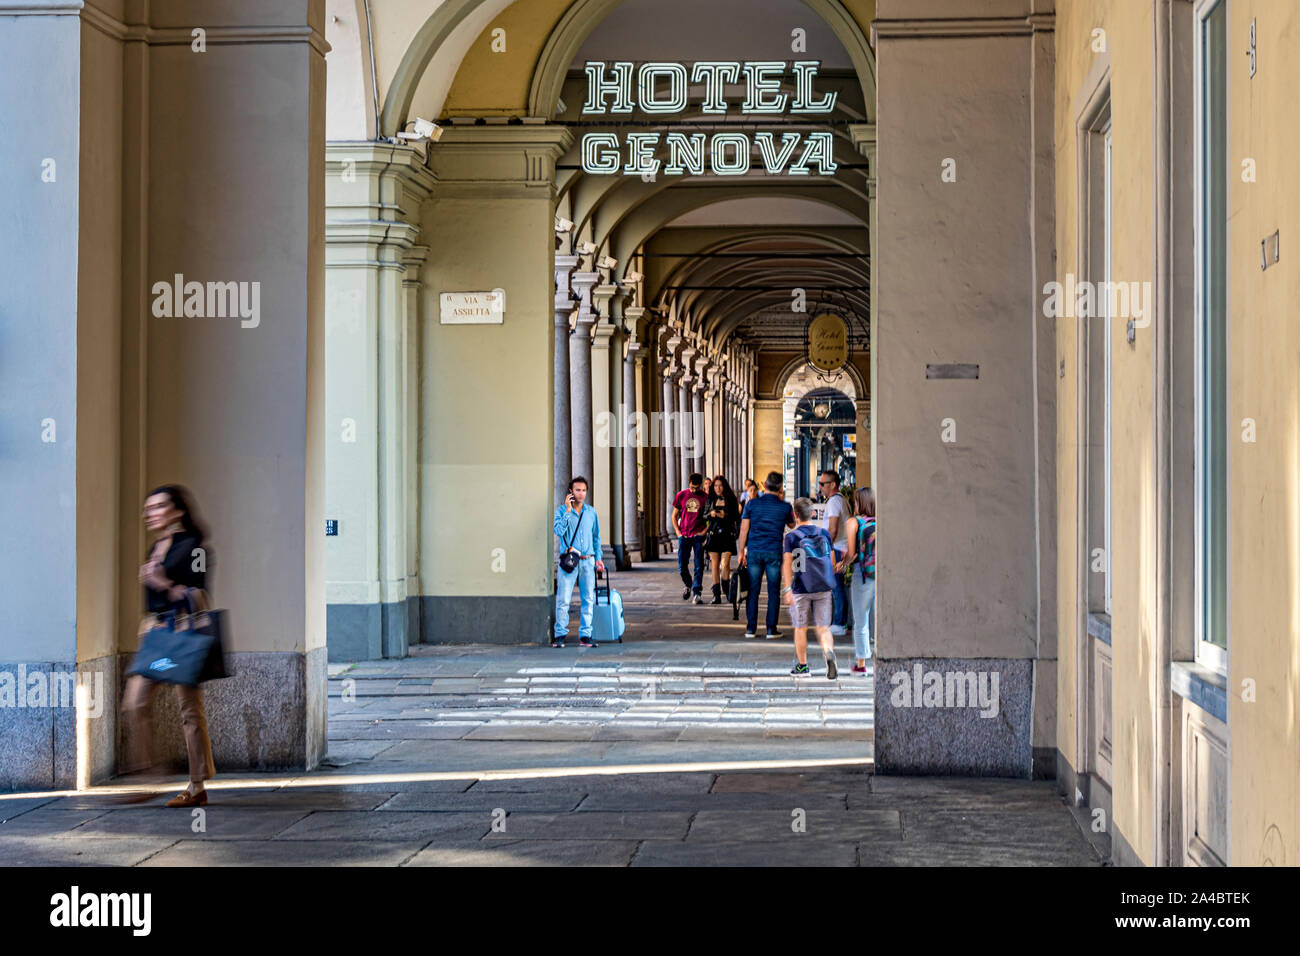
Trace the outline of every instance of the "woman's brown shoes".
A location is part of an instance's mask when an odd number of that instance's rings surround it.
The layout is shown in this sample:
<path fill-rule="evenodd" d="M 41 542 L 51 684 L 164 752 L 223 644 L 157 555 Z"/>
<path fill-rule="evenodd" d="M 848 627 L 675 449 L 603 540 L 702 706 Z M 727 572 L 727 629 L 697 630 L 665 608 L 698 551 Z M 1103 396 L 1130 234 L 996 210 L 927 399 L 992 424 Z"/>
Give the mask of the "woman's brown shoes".
<path fill-rule="evenodd" d="M 203 790 L 196 794 L 191 793 L 187 790 L 182 792 L 165 804 L 166 807 L 173 808 L 183 808 L 200 806 L 204 806 L 208 803 L 207 796 L 207 791 Z"/>

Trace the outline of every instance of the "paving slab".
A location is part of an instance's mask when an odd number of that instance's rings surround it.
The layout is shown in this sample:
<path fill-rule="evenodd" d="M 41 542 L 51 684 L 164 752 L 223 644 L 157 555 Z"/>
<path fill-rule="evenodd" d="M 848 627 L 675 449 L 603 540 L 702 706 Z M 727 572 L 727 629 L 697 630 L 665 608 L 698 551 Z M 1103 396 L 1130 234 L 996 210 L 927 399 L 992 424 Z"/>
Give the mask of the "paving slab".
<path fill-rule="evenodd" d="M 859 860 L 861 866 L 967 866 L 976 867 L 995 866 L 999 867 L 1016 866 L 1102 866 L 1101 862 L 1084 843 L 1074 846 L 1049 847 L 1043 846 L 1016 846 L 940 843 L 919 843 L 905 841 L 897 844 L 879 843 L 862 843 L 859 848 Z"/>
<path fill-rule="evenodd" d="M 707 772 L 673 773 L 662 773 L 583 775 L 506 779 L 483 779 L 474 784 L 473 790 L 483 792 L 513 792 L 552 790 L 582 790 L 588 793 L 622 793 L 630 791 L 648 794 L 707 794 L 713 785 L 715 775 Z"/>
<path fill-rule="evenodd" d="M 303 813 L 322 810 L 374 810 L 392 798 L 397 789 L 390 786 L 388 790 L 370 791 L 348 790 L 340 788 L 316 789 L 310 790 L 303 788 L 283 788 L 273 791 L 210 791 L 209 809 L 248 808 L 303 811 Z"/>
<path fill-rule="evenodd" d="M 971 843 L 1016 846 L 1034 845 L 1064 848 L 1086 843 L 1066 808 L 1062 806 L 1054 809 L 1008 811 L 1004 810 L 951 810 L 923 811 L 907 809 L 902 812 L 904 841 L 954 844 Z"/>
<path fill-rule="evenodd" d="M 3 795 L 0 799 L 0 824 L 32 809 L 53 803 L 60 798 L 49 796 L 37 796 L 27 797 Z"/>
<path fill-rule="evenodd" d="M 454 834 L 463 839 L 477 839 L 487 833 L 493 821 L 491 813 L 393 812 L 324 811 L 310 814 L 276 836 L 275 841 L 313 840 L 318 841 L 353 840 L 409 842 L 423 840 L 427 842 L 441 834 Z"/>
<path fill-rule="evenodd" d="M 757 771 L 720 772 L 713 788 L 714 793 L 725 793 L 729 792 L 806 791 L 820 792 L 828 789 L 852 792 L 869 792 L 872 779 L 871 773 L 859 772 L 855 767 L 842 770 L 820 770 L 795 772 L 783 771 L 779 772 Z"/>
<path fill-rule="evenodd" d="M 735 842 L 731 843 L 674 843 L 659 841 L 645 841 L 630 864 L 635 867 L 659 866 L 680 867 L 769 867 L 774 866 L 845 867 L 854 866 L 857 858 L 856 847 L 852 844 L 835 844 L 824 841 L 801 840 L 793 836 L 788 841 L 780 843 Z"/>
<path fill-rule="evenodd" d="M 716 811 L 788 810 L 794 807 L 809 809 L 846 810 L 846 793 L 783 792 L 757 793 L 712 793 L 708 794 L 648 792 L 632 789 L 615 791 L 593 791 L 578 805 L 577 812 L 651 810 Z"/>
<path fill-rule="evenodd" d="M 175 842 L 175 838 L 159 835 L 129 839 L 113 836 L 82 836 L 75 839 L 26 836 L 0 836 L 0 859 L 5 867 L 104 866 L 132 866 L 148 859 L 161 850 Z"/>
<path fill-rule="evenodd" d="M 326 756 L 338 760 L 369 760 L 393 746 L 396 741 L 386 740 L 340 740 L 336 739 L 329 742 Z"/>
<path fill-rule="evenodd" d="M 509 814 L 505 819 L 503 829 L 489 833 L 484 839 L 491 841 L 515 838 L 541 840 L 586 841 L 615 840 L 681 840 L 686 836 L 691 817 L 690 812 L 630 811 L 553 814 L 527 813 Z"/>
<path fill-rule="evenodd" d="M 776 810 L 705 810 L 695 814 L 686 842 L 782 842 L 792 837 L 828 839 L 843 843 L 870 841 L 902 840 L 899 811 L 855 811 L 812 809 L 796 804 L 786 809 Z M 803 825 L 802 832 L 794 831 L 794 825 L 801 820 Z"/>
<path fill-rule="evenodd" d="M 492 812 L 499 809 L 507 813 L 527 811 L 556 812 L 568 812 L 576 809 L 587 795 L 584 790 L 557 790 L 514 792 L 496 792 L 471 790 L 463 793 L 409 792 L 399 793 L 379 807 L 380 811 Z"/>
<path fill-rule="evenodd" d="M 442 845 L 437 841 L 419 852 L 407 862 L 405 866 L 564 866 L 627 866 L 638 846 L 636 841 L 608 840 L 588 843 L 551 840 L 500 840 L 495 842 L 464 845 Z"/>
<path fill-rule="evenodd" d="M 19 836 L 57 836 L 83 825 L 108 812 L 102 808 L 52 809 L 45 807 L 37 807 L 0 824 L 0 837 Z"/>
<path fill-rule="evenodd" d="M 83 836 L 118 836 L 130 838 L 169 837 L 173 840 L 269 839 L 308 814 L 306 809 L 273 809 L 209 806 L 205 808 L 158 808 L 114 810 L 90 820 L 74 831 L 63 834 L 61 838 L 74 839 Z M 202 815 L 195 815 L 198 809 L 203 809 Z M 195 827 L 204 828 L 196 832 Z"/>
<path fill-rule="evenodd" d="M 212 867 L 343 866 L 388 867 L 402 865 L 421 849 L 423 842 L 378 842 L 347 840 L 289 841 L 232 840 L 223 841 L 182 840 L 143 861 L 140 865 L 149 867 L 166 866 L 195 866 Z"/>
<path fill-rule="evenodd" d="M 325 785 L 317 786 L 303 785 L 301 781 L 321 781 L 324 775 L 314 775 L 296 778 L 287 782 L 284 791 L 288 793 L 323 793 L 346 792 L 379 793 L 386 798 L 398 791 L 424 791 L 461 792 L 467 789 L 475 782 L 473 778 L 465 779 L 402 780 L 398 782 L 371 783 L 356 783 L 346 782 L 348 778 L 343 774 L 332 775 L 340 781 L 337 785 Z"/>

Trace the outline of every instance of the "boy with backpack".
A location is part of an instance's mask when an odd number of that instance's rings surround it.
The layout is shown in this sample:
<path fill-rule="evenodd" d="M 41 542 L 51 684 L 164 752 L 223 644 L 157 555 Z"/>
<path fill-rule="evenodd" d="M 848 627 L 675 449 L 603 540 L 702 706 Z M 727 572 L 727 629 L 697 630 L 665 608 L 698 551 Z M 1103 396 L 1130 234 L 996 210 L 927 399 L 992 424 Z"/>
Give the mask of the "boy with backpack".
<path fill-rule="evenodd" d="M 810 674 L 807 659 L 807 628 L 812 627 L 823 652 L 827 679 L 836 679 L 837 671 L 831 626 L 835 583 L 835 560 L 832 539 L 826 530 L 814 523 L 815 509 L 810 499 L 801 497 L 792 504 L 797 527 L 785 535 L 783 542 L 782 598 L 791 609 L 797 662 L 790 674 L 800 676 Z"/>

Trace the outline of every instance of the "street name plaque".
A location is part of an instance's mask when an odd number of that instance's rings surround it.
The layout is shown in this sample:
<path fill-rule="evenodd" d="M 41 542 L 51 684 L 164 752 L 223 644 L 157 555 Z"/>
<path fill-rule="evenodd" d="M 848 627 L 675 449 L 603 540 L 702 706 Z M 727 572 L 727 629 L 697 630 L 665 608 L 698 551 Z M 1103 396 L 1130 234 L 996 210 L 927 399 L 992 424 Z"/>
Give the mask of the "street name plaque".
<path fill-rule="evenodd" d="M 504 320 L 505 294 L 503 289 L 498 288 L 490 291 L 464 292 L 444 292 L 440 294 L 440 324 L 502 324 Z"/>

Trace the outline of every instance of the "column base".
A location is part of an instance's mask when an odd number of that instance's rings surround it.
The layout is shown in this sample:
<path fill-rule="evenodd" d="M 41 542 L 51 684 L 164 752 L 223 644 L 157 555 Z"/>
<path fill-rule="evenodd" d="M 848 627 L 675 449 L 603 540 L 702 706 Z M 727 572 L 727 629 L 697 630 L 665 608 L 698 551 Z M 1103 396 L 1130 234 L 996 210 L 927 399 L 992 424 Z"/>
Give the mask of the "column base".
<path fill-rule="evenodd" d="M 420 598 L 411 597 L 403 601 L 361 605 L 347 604 L 326 605 L 328 661 L 341 662 L 395 658 L 402 658 L 408 655 L 410 644 L 420 640 Z"/>
<path fill-rule="evenodd" d="M 0 790 L 72 789 L 78 786 L 77 688 L 83 688 L 83 712 L 88 731 L 85 738 L 86 751 L 79 756 L 89 785 L 112 777 L 116 766 L 115 746 L 118 730 L 120 680 L 117 654 L 74 664 L 67 662 L 36 662 L 0 663 L 0 741 Z"/>
<path fill-rule="evenodd" d="M 227 669 L 234 676 L 203 685 L 205 711 L 217 775 L 231 771 L 268 770 L 312 770 L 327 750 L 327 652 L 324 646 L 305 652 L 250 652 L 226 653 Z M 176 694 L 164 685 L 154 698 L 154 744 L 158 757 L 180 773 L 187 770 L 186 750 Z M 122 673 L 129 667 L 133 654 L 124 654 L 118 659 Z"/>
<path fill-rule="evenodd" d="M 1033 661 L 1028 659 L 958 659 L 908 658 L 876 660 L 875 761 L 877 774 L 955 775 L 1030 778 L 1035 770 L 1032 743 Z"/>
<path fill-rule="evenodd" d="M 498 644 L 527 644 L 548 641 L 553 627 L 555 598 L 553 594 L 542 596 L 421 596 L 421 641 L 431 644 L 456 644 L 475 643 Z"/>

